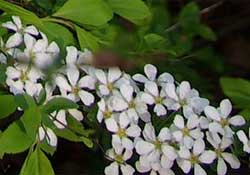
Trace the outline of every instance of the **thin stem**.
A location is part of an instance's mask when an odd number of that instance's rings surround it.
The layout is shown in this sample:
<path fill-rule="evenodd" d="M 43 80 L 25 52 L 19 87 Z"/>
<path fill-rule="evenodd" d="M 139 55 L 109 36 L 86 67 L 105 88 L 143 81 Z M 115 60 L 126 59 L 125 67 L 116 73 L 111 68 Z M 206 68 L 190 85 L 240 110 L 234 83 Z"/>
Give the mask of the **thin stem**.
<path fill-rule="evenodd" d="M 72 29 L 72 30 L 76 30 L 75 29 L 72 23 L 68 21 L 61 19 L 53 17 L 46 17 L 41 19 L 44 21 L 51 22 L 55 22 L 66 26 Z"/>

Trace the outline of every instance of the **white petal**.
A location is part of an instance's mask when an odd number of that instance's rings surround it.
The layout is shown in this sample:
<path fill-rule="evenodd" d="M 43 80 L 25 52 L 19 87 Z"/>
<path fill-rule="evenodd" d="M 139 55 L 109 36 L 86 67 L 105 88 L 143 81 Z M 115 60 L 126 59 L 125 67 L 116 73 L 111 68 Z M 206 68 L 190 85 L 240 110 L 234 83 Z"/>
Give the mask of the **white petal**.
<path fill-rule="evenodd" d="M 82 90 L 80 90 L 79 93 L 79 97 L 80 97 L 82 102 L 86 105 L 88 106 L 92 104 L 94 101 L 94 96 L 90 93 L 86 91 Z"/>
<path fill-rule="evenodd" d="M 189 159 L 191 155 L 190 151 L 188 151 L 190 150 L 185 147 L 181 147 L 179 151 L 178 152 L 178 156 L 179 154 L 180 158 L 187 159 Z"/>
<path fill-rule="evenodd" d="M 13 22 L 9 21 L 4 23 L 3 22 L 2 27 L 15 31 L 17 31 L 17 27 Z"/>
<path fill-rule="evenodd" d="M 142 93 L 141 96 L 142 101 L 150 105 L 154 104 L 155 101 L 153 96 L 147 93 Z"/>
<path fill-rule="evenodd" d="M 151 123 L 147 123 L 144 128 L 143 133 L 144 138 L 149 141 L 155 141 L 156 140 L 155 131 L 155 130 L 152 124 Z"/>
<path fill-rule="evenodd" d="M 71 91 L 71 87 L 68 82 L 64 76 L 58 75 L 60 76 L 57 76 L 55 81 L 58 87 L 63 90 L 70 91 Z"/>
<path fill-rule="evenodd" d="M 141 162 L 137 161 L 135 165 L 136 165 L 136 168 L 138 172 L 143 173 L 150 171 L 151 168 L 150 165 L 142 164 Z"/>
<path fill-rule="evenodd" d="M 190 93 L 191 89 L 189 82 L 185 81 L 183 81 L 179 86 L 179 90 L 180 98 L 181 100 L 185 99 L 188 95 Z"/>
<path fill-rule="evenodd" d="M 239 139 L 243 144 L 247 144 L 248 140 L 248 139 L 245 133 L 241 130 L 237 132 L 237 135 Z"/>
<path fill-rule="evenodd" d="M 121 165 L 121 170 L 123 175 L 133 175 L 135 171 L 133 167 L 131 165 L 127 164 L 125 165 L 121 164 L 120 167 Z"/>
<path fill-rule="evenodd" d="M 150 94 L 156 97 L 160 96 L 159 95 L 159 92 L 157 84 L 154 82 L 149 81 L 145 83 L 145 91 L 149 92 Z"/>
<path fill-rule="evenodd" d="M 66 57 L 66 63 L 69 64 L 75 64 L 76 63 L 77 55 L 78 55 L 77 50 L 74 46 L 70 46 L 66 47 L 67 54 Z"/>
<path fill-rule="evenodd" d="M 28 33 L 32 35 L 38 35 L 39 33 L 35 26 L 32 25 L 27 27 L 24 29 L 25 34 L 26 33 Z"/>
<path fill-rule="evenodd" d="M 96 69 L 95 71 L 95 75 L 99 81 L 103 84 L 107 84 L 107 79 L 106 75 L 104 71 L 100 69 Z"/>
<path fill-rule="evenodd" d="M 23 28 L 22 27 L 22 23 L 21 20 L 19 16 L 12 16 L 12 19 L 18 28 L 19 29 Z"/>
<path fill-rule="evenodd" d="M 207 175 L 207 174 L 203 168 L 198 164 L 195 164 L 194 169 L 194 175 Z"/>
<path fill-rule="evenodd" d="M 230 164 L 231 168 L 236 169 L 240 168 L 240 163 L 237 157 L 230 153 L 224 153 L 226 152 L 222 153 L 222 158 L 223 156 L 224 160 Z"/>
<path fill-rule="evenodd" d="M 138 141 L 135 146 L 136 152 L 140 155 L 145 155 L 151 152 L 155 147 L 153 144 L 145 141 L 140 140 L 142 141 Z"/>
<path fill-rule="evenodd" d="M 105 85 L 99 85 L 98 88 L 102 96 L 103 95 L 106 96 L 104 95 L 109 95 L 110 92 L 107 86 Z"/>
<path fill-rule="evenodd" d="M 216 153 L 213 151 L 204 151 L 199 158 L 200 162 L 207 164 L 211 164 L 215 159 L 216 157 Z"/>
<path fill-rule="evenodd" d="M 177 142 L 181 142 L 183 138 L 183 134 L 182 131 L 178 130 L 180 131 L 174 131 L 172 134 L 175 139 Z"/>
<path fill-rule="evenodd" d="M 205 107 L 204 111 L 207 117 L 208 117 L 216 121 L 220 121 L 221 120 L 220 115 L 216 108 L 215 108 L 211 106 L 206 106 L 208 107 Z"/>
<path fill-rule="evenodd" d="M 6 43 L 6 47 L 8 48 L 12 48 L 17 46 L 21 44 L 23 40 L 22 37 L 23 36 L 19 33 L 15 33 L 14 35 L 10 36 Z"/>
<path fill-rule="evenodd" d="M 114 118 L 109 118 L 105 120 L 105 123 L 107 128 L 110 132 L 114 132 L 114 133 L 118 131 L 119 127 L 118 127 L 117 123 Z"/>
<path fill-rule="evenodd" d="M 157 71 L 156 67 L 150 64 L 148 64 L 144 66 L 144 71 L 146 75 L 149 79 L 149 80 L 154 81 L 156 77 Z"/>
<path fill-rule="evenodd" d="M 168 157 L 171 161 L 173 161 L 177 158 L 177 154 L 174 148 L 173 147 L 166 144 L 163 144 L 162 147 L 162 151 L 164 155 Z"/>
<path fill-rule="evenodd" d="M 173 165 L 174 161 L 170 160 L 169 157 L 171 156 L 167 156 L 163 155 L 161 157 L 161 165 L 163 168 L 170 169 Z"/>
<path fill-rule="evenodd" d="M 13 67 L 8 67 L 6 71 L 6 74 L 8 78 L 12 79 L 16 79 L 20 77 L 21 76 L 21 72 Z"/>
<path fill-rule="evenodd" d="M 120 69 L 118 68 L 109 68 L 108 73 L 108 82 L 110 82 L 110 83 L 115 81 L 119 79 L 121 77 L 121 73 L 122 74 Z"/>
<path fill-rule="evenodd" d="M 175 126 L 179 128 L 179 129 L 183 129 L 185 127 L 184 120 L 182 116 L 177 114 L 174 119 L 174 122 Z"/>
<path fill-rule="evenodd" d="M 83 77 L 79 80 L 78 84 L 79 86 L 79 87 L 83 88 L 87 88 L 92 90 L 95 89 L 95 84 L 96 82 L 94 78 L 88 75 L 87 75 Z"/>
<path fill-rule="evenodd" d="M 183 172 L 187 174 L 188 173 L 190 172 L 192 166 L 190 161 L 186 160 L 179 160 L 181 161 L 177 161 L 179 167 L 181 168 Z"/>
<path fill-rule="evenodd" d="M 133 150 L 134 146 L 133 142 L 128 138 L 127 137 L 123 137 L 122 140 L 122 144 L 125 149 L 129 150 Z"/>
<path fill-rule="evenodd" d="M 121 128 L 126 129 L 130 123 L 130 121 L 127 115 L 123 115 L 126 113 L 121 113 L 123 114 L 119 115 L 119 124 Z"/>
<path fill-rule="evenodd" d="M 213 133 L 221 133 L 223 130 L 220 124 L 216 122 L 213 122 L 209 124 L 209 131 Z"/>
<path fill-rule="evenodd" d="M 158 115 L 156 116 L 163 116 L 167 114 L 167 110 L 165 108 L 162 104 L 156 104 L 154 108 L 154 112 Z"/>
<path fill-rule="evenodd" d="M 178 97 L 176 93 L 176 89 L 174 83 L 167 83 L 166 88 L 165 86 L 165 91 L 168 96 L 176 101 L 178 101 Z"/>
<path fill-rule="evenodd" d="M 174 79 L 172 75 L 168 73 L 162 73 L 158 78 L 158 82 L 163 83 L 174 83 Z"/>
<path fill-rule="evenodd" d="M 148 81 L 148 79 L 143 75 L 139 74 L 135 74 L 135 76 L 134 74 L 132 78 L 136 81 L 141 82 L 139 83 L 144 83 Z"/>
<path fill-rule="evenodd" d="M 54 147 L 57 145 L 57 137 L 53 131 L 49 128 L 46 129 L 47 135 L 49 137 L 46 137 L 47 140 L 50 145 Z"/>
<path fill-rule="evenodd" d="M 246 123 L 244 118 L 242 116 L 238 115 L 237 115 L 235 116 L 234 116 L 229 119 L 229 123 L 235 126 L 241 126 L 245 124 Z"/>
<path fill-rule="evenodd" d="M 78 69 L 74 66 L 71 66 L 67 68 L 67 76 L 71 85 L 76 86 L 77 82 L 79 78 L 79 76 L 80 74 Z"/>
<path fill-rule="evenodd" d="M 221 158 L 218 159 L 217 170 L 217 174 L 220 175 L 225 175 L 227 171 L 227 167 L 225 161 Z"/>
<path fill-rule="evenodd" d="M 111 108 L 115 111 L 122 111 L 128 108 L 128 104 L 121 98 L 117 96 L 112 96 L 109 101 L 109 104 Z"/>
<path fill-rule="evenodd" d="M 231 113 L 232 109 L 232 105 L 230 101 L 228 99 L 224 99 L 226 100 L 221 101 L 220 106 L 220 110 L 223 117 L 223 118 L 227 118 L 227 116 Z"/>
<path fill-rule="evenodd" d="M 24 42 L 27 49 L 30 50 L 32 49 L 36 41 L 36 39 L 30 35 L 29 34 L 25 34 L 24 37 Z"/>
<path fill-rule="evenodd" d="M 104 171 L 105 175 L 119 175 L 119 168 L 118 170 L 119 167 L 117 163 L 118 162 L 114 162 L 110 164 L 110 165 L 106 167 Z"/>
<path fill-rule="evenodd" d="M 192 129 L 198 126 L 199 124 L 199 119 L 197 115 L 193 115 L 189 117 L 187 123 L 187 127 L 190 129 Z"/>
<path fill-rule="evenodd" d="M 84 117 L 83 116 L 82 112 L 76 109 L 69 109 L 68 111 L 72 116 L 73 117 L 77 120 L 79 121 L 83 120 Z"/>
<path fill-rule="evenodd" d="M 183 144 L 189 149 L 191 149 L 194 144 L 194 140 L 189 136 L 184 136 L 183 139 Z"/>
<path fill-rule="evenodd" d="M 67 124 L 65 111 L 63 110 L 61 110 L 57 113 L 56 118 L 57 120 L 54 121 L 54 125 L 55 124 L 57 128 L 61 129 L 65 128 L 65 127 Z"/>
<path fill-rule="evenodd" d="M 126 102 L 130 102 L 132 100 L 133 96 L 133 92 L 134 90 L 132 86 L 130 85 L 122 84 L 124 85 L 121 85 L 120 89 L 122 96 L 128 101 Z"/>
<path fill-rule="evenodd" d="M 158 136 L 159 141 L 163 142 L 171 139 L 171 133 L 169 129 L 165 127 L 163 128 L 162 128 Z"/>
<path fill-rule="evenodd" d="M 130 137 L 139 137 L 141 132 L 141 130 L 139 126 L 137 125 L 132 125 L 126 130 L 126 134 Z"/>
<path fill-rule="evenodd" d="M 38 134 L 40 142 L 41 141 L 45 138 L 45 132 L 43 128 L 44 127 L 39 127 Z"/>
<path fill-rule="evenodd" d="M 193 153 L 196 155 L 198 155 L 202 153 L 205 149 L 205 144 L 203 140 L 201 139 L 199 139 L 195 141 L 193 147 Z"/>

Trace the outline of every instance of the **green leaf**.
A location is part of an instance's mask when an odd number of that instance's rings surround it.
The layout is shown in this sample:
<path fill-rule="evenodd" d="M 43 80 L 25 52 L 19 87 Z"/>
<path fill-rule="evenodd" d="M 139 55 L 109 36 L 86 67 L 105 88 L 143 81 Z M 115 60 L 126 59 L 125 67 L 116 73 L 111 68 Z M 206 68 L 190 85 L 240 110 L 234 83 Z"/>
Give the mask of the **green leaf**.
<path fill-rule="evenodd" d="M 27 23 L 36 25 L 38 27 L 42 27 L 43 25 L 39 17 L 38 17 L 32 12 L 21 7 L 9 2 L 2 0 L 0 0 L 0 9 L 1 9 L 6 12 L 11 14 L 12 15 L 16 15 L 21 17 L 23 21 L 25 21 Z"/>
<path fill-rule="evenodd" d="M 145 34 L 144 39 L 146 43 L 150 48 L 155 49 L 164 47 L 166 43 L 166 39 L 163 37 L 159 35 L 154 33 L 151 33 L 146 35 Z"/>
<path fill-rule="evenodd" d="M 82 50 L 85 48 L 91 49 L 91 50 L 95 51 L 99 49 L 98 38 L 93 35 L 89 32 L 85 30 L 84 29 L 79 27 L 80 26 L 75 25 L 75 27 L 77 35 L 78 41 Z"/>
<path fill-rule="evenodd" d="M 101 0 L 68 0 L 53 16 L 64 18 L 70 20 L 71 20 L 82 25 L 86 25 L 99 26 L 104 24 L 110 20 L 113 16 L 112 9 L 107 5 L 105 1 Z"/>
<path fill-rule="evenodd" d="M 209 40 L 214 41 L 216 40 L 216 36 L 214 32 L 209 27 L 205 25 L 201 25 L 196 29 L 199 31 L 197 31 L 201 37 L 202 37 Z"/>
<path fill-rule="evenodd" d="M 250 109 L 243 109 L 239 114 L 243 116 L 247 121 L 250 121 Z"/>
<path fill-rule="evenodd" d="M 2 134 L 0 138 L 0 153 L 11 153 L 13 154 L 22 152 L 29 148 L 32 144 L 32 140 L 27 136 L 22 127 L 23 127 L 21 122 L 19 121 L 12 123 Z"/>
<path fill-rule="evenodd" d="M 20 174 L 23 175 L 53 175 L 55 174 L 52 167 L 50 162 L 46 156 L 40 149 L 38 146 L 37 146 L 34 152 L 31 153 L 30 156 L 28 156 L 25 162 L 24 166 L 23 166 Z"/>
<path fill-rule="evenodd" d="M 250 108 L 250 82 L 244 79 L 238 78 L 221 78 L 220 81 L 220 83 L 224 93 L 229 97 L 230 97 L 237 107 L 242 108 Z"/>
<path fill-rule="evenodd" d="M 4 118 L 8 116 L 14 112 L 15 112 L 16 108 L 16 104 L 14 98 L 15 100 L 14 96 L 10 95 L 0 95 L 0 104 L 1 108 L 0 113 L 0 119 Z"/>
<path fill-rule="evenodd" d="M 93 144 L 92 140 L 88 139 L 90 138 L 84 137 L 80 137 L 80 138 L 87 147 L 92 148 L 93 148 Z"/>
<path fill-rule="evenodd" d="M 15 101 L 17 106 L 23 108 L 21 109 L 25 110 L 29 108 L 31 108 L 37 106 L 35 101 L 34 100 L 30 95 L 26 94 L 19 94 L 21 95 L 16 95 L 15 97 Z"/>
<path fill-rule="evenodd" d="M 78 105 L 72 101 L 68 99 L 61 97 L 58 97 L 54 98 L 47 102 L 48 103 L 44 105 L 42 109 L 44 112 L 49 114 L 55 111 L 61 110 L 70 109 L 78 108 Z"/>
<path fill-rule="evenodd" d="M 0 84 L 5 83 L 6 77 L 6 70 L 7 66 L 3 64 L 0 64 Z"/>
<path fill-rule="evenodd" d="M 36 135 L 41 122 L 41 115 L 40 110 L 36 107 L 31 107 L 33 108 L 28 108 L 28 109 L 24 111 L 24 113 L 21 118 L 21 120 L 24 126 L 26 132 L 29 137 L 33 140 L 37 139 L 36 138 Z"/>
<path fill-rule="evenodd" d="M 190 2 L 192 3 L 187 4 L 182 10 L 179 17 L 179 22 L 182 27 L 186 30 L 190 32 L 196 31 L 196 29 L 199 25 L 200 21 L 200 12 L 198 7 L 194 2 Z"/>
<path fill-rule="evenodd" d="M 145 24 L 149 22 L 151 18 L 151 14 L 149 9 L 142 0 L 108 0 L 108 2 L 115 13 L 132 22 L 138 25 L 140 25 Z"/>
<path fill-rule="evenodd" d="M 51 42 L 52 41 L 56 41 L 59 45 L 61 49 L 63 49 L 67 46 L 70 45 L 74 45 L 75 43 L 74 37 L 72 33 L 67 28 L 62 25 L 52 22 L 43 21 L 43 22 L 46 27 L 46 28 L 43 29 L 45 30 L 41 30 L 47 35 Z M 61 41 L 63 42 L 60 42 Z"/>

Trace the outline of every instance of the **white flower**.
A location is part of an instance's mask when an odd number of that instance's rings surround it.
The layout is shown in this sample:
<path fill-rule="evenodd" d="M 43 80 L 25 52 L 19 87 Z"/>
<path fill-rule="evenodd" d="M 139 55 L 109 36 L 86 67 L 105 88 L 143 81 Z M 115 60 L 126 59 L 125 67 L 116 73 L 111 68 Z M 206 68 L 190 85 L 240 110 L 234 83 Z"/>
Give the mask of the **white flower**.
<path fill-rule="evenodd" d="M 119 175 L 119 169 L 121 170 L 122 174 L 123 175 L 133 175 L 135 171 L 133 167 L 125 162 L 129 159 L 130 159 L 133 153 L 132 151 L 124 149 L 120 147 L 113 147 L 113 149 L 109 149 L 107 152 L 107 156 L 113 161 L 110 165 L 106 167 L 104 171 L 105 173 L 105 175 Z"/>
<path fill-rule="evenodd" d="M 227 137 L 232 137 L 234 133 L 230 127 L 230 125 L 235 126 L 241 126 L 245 124 L 245 120 L 242 116 L 238 115 L 231 117 L 229 117 L 230 111 L 231 113 L 232 107 L 231 102 L 228 100 L 226 99 L 222 101 L 221 100 L 220 107 L 216 109 L 216 108 L 211 106 L 207 106 L 204 111 L 207 117 L 213 120 L 214 121 L 209 124 L 209 128 L 210 132 L 219 133 Z"/>
<path fill-rule="evenodd" d="M 32 36 L 27 34 L 24 34 L 24 42 L 26 47 L 23 52 L 17 54 L 17 59 L 22 62 L 29 63 L 31 62 L 35 64 L 35 66 L 36 66 L 41 69 L 45 69 L 52 65 L 56 58 L 59 54 L 60 50 L 58 46 L 55 42 L 53 42 L 49 44 L 48 41 L 48 40 L 45 34 L 41 33 L 42 37 L 41 39 L 37 40 Z"/>
<path fill-rule="evenodd" d="M 188 174 L 193 166 L 194 169 L 194 175 L 206 175 L 206 173 L 204 169 L 200 166 L 200 163 L 211 164 L 214 160 L 216 156 L 216 154 L 212 151 L 205 151 L 205 144 L 203 140 L 201 139 L 199 139 L 195 141 L 192 149 L 192 152 L 190 152 L 190 150 L 185 147 L 181 147 L 179 151 L 178 150 L 179 158 L 178 160 L 177 158 L 177 163 L 184 173 Z"/>
<path fill-rule="evenodd" d="M 238 169 L 240 166 L 240 162 L 236 156 L 230 153 L 224 151 L 232 144 L 232 140 L 223 136 L 222 140 L 218 134 L 212 134 L 208 132 L 206 134 L 208 142 L 214 147 L 214 151 L 213 152 L 215 153 L 218 160 L 217 161 L 217 174 L 220 175 L 225 175 L 227 172 L 227 167 L 225 161 L 234 169 Z"/>
<path fill-rule="evenodd" d="M 44 139 L 45 138 L 48 144 L 54 147 L 58 146 L 57 145 L 57 137 L 53 131 L 49 128 L 48 127 L 40 126 L 38 130 L 38 136 L 40 141 L 43 141 Z"/>
<path fill-rule="evenodd" d="M 17 16 L 12 16 L 13 23 L 12 21 L 8 21 L 8 22 L 2 24 L 2 26 L 6 28 L 15 32 L 17 32 L 14 35 L 10 36 L 6 44 L 7 49 L 8 48 L 12 48 L 20 45 L 23 41 L 23 34 L 28 33 L 26 34 L 34 35 L 38 35 L 39 33 L 37 29 L 33 26 L 23 27 L 20 18 Z"/>
<path fill-rule="evenodd" d="M 144 88 L 145 86 L 144 92 L 141 93 L 141 99 L 146 103 L 149 105 L 154 105 L 154 111 L 157 115 L 158 116 L 162 116 L 167 114 L 167 111 L 165 107 L 167 104 L 168 99 L 166 99 L 166 95 L 163 89 L 159 93 L 159 91 L 158 87 L 156 83 L 151 81 L 147 81 L 149 82 L 146 82 Z"/>
<path fill-rule="evenodd" d="M 92 51 L 91 53 L 88 49 L 84 49 L 84 52 L 79 51 L 73 46 L 70 46 L 66 47 L 67 52 L 66 59 L 66 63 L 68 66 L 72 66 L 73 65 L 77 67 L 81 68 L 81 69 L 86 71 L 87 67 L 85 66 L 92 64 L 93 60 L 93 58 Z"/>
<path fill-rule="evenodd" d="M 61 110 L 53 112 L 50 117 L 53 121 L 53 122 L 57 128 L 62 129 L 64 129 L 67 125 L 67 121 L 66 117 L 68 114 L 75 118 L 75 119 L 79 121 L 83 120 L 83 116 L 82 112 L 76 109 L 68 109 L 67 111 L 65 110 Z"/>
<path fill-rule="evenodd" d="M 81 100 L 84 104 L 88 106 L 92 104 L 94 101 L 94 96 L 90 93 L 85 90 L 82 89 L 84 88 L 93 89 L 95 83 L 91 77 L 87 75 L 81 78 L 80 78 L 80 74 L 79 70 L 75 69 L 75 67 L 69 67 L 66 69 L 67 79 L 62 75 L 58 75 L 56 78 L 56 83 L 60 89 L 61 92 L 63 96 L 75 102 L 77 102 Z"/>
<path fill-rule="evenodd" d="M 114 118 L 111 118 L 111 120 L 107 121 L 106 122 L 107 129 L 111 132 L 115 134 L 112 135 L 112 143 L 114 144 L 118 144 L 125 148 L 129 150 L 131 150 L 134 148 L 134 144 L 132 140 L 129 138 L 135 138 L 140 136 L 141 130 L 139 126 L 134 124 L 131 124 L 130 126 L 130 121 L 128 117 L 129 116 L 123 115 L 122 114 L 117 118 L 118 122 L 114 121 L 110 122 L 112 120 L 115 120 Z"/>
<path fill-rule="evenodd" d="M 133 77 L 134 80 L 139 82 L 141 83 L 145 83 L 149 81 L 152 81 L 157 83 L 157 85 L 159 85 L 163 87 L 167 83 L 174 83 L 174 79 L 172 75 L 168 73 L 165 73 L 161 74 L 157 79 L 157 70 L 155 66 L 151 64 L 146 64 L 144 67 L 144 71 L 146 75 L 146 78 L 144 75 L 140 74 L 135 74 Z"/>
<path fill-rule="evenodd" d="M 174 128 L 172 132 L 172 134 L 176 141 L 190 149 L 193 145 L 195 140 L 203 137 L 203 134 L 198 126 L 199 126 L 199 119 L 197 115 L 193 115 L 191 116 L 187 119 L 187 123 L 185 124 L 184 118 L 180 115 L 176 115 L 172 127 Z"/>
<path fill-rule="evenodd" d="M 15 65 L 15 67 L 8 66 L 6 73 L 7 76 L 6 83 L 10 88 L 10 90 L 13 94 L 17 95 L 16 94 L 26 93 L 32 96 L 37 96 L 42 88 L 42 84 L 36 82 L 43 77 L 42 73 L 40 71 L 33 67 L 29 67 L 26 65 Z"/>
<path fill-rule="evenodd" d="M 166 84 L 165 89 L 165 91 L 167 95 L 170 99 L 168 99 L 168 103 L 167 105 L 170 110 L 175 110 L 175 111 L 181 108 L 182 106 L 184 115 L 187 117 L 193 114 L 197 114 L 199 115 L 209 103 L 209 101 L 208 100 L 204 98 L 200 98 L 199 95 L 198 91 L 194 89 L 191 89 L 189 82 L 185 81 L 184 81 L 180 83 L 180 84 L 176 89 L 175 84 L 171 83 Z"/>
<path fill-rule="evenodd" d="M 142 139 L 137 139 L 135 146 L 136 151 L 141 157 L 138 165 L 141 169 L 142 171 L 142 168 L 146 170 L 150 171 L 152 167 L 152 163 L 159 163 L 162 167 L 166 169 L 170 169 L 172 166 L 174 161 L 177 157 L 177 154 L 174 148 L 169 143 L 171 142 L 172 138 L 171 134 L 168 128 L 162 128 L 158 136 L 159 137 L 156 137 L 154 128 L 151 123 L 147 123 L 143 131 L 144 140 Z"/>
<path fill-rule="evenodd" d="M 128 84 L 129 84 L 129 81 L 123 78 L 122 80 L 122 73 L 120 69 L 118 68 L 109 68 L 107 73 L 100 69 L 96 69 L 94 70 L 94 74 L 96 77 L 99 83 L 98 88 L 98 92 L 100 96 L 106 96 L 110 94 L 114 90 L 120 87 L 120 85 L 125 83 Z"/>
<path fill-rule="evenodd" d="M 237 132 L 237 135 L 239 139 L 243 144 L 243 150 L 248 153 L 250 153 L 250 139 L 249 141 L 250 135 L 250 127 L 249 130 L 249 134 L 248 132 L 249 136 L 247 137 L 245 133 L 245 132 L 241 130 Z"/>

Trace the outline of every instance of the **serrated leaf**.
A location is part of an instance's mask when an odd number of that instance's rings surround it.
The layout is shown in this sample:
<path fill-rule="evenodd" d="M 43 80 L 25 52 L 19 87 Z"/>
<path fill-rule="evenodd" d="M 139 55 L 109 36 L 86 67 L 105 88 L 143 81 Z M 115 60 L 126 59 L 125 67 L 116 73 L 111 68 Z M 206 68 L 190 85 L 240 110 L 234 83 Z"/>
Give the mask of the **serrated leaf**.
<path fill-rule="evenodd" d="M 24 166 L 23 166 L 20 174 L 23 175 L 53 175 L 55 174 L 52 167 L 50 162 L 46 156 L 40 149 L 38 146 L 37 146 L 34 152 L 31 153 L 29 157 L 28 156 L 25 162 Z"/>
<path fill-rule="evenodd" d="M 238 78 L 225 78 L 225 77 L 220 79 L 220 83 L 224 93 L 234 102 L 237 107 L 242 108 L 250 108 L 250 82 L 244 79 Z"/>
<path fill-rule="evenodd" d="M 149 9 L 142 0 L 108 0 L 108 2 L 115 13 L 132 22 L 138 25 L 140 25 L 145 24 L 149 22 L 151 18 L 151 14 Z"/>
<path fill-rule="evenodd" d="M 77 35 L 78 41 L 82 50 L 85 48 L 91 49 L 91 50 L 95 51 L 99 49 L 98 38 L 91 34 L 91 33 L 76 25 L 75 24 L 75 28 Z"/>
<path fill-rule="evenodd" d="M 0 95 L 0 108 L 1 106 L 0 115 L 0 119 L 4 118 L 8 116 L 14 112 L 15 112 L 17 106 L 16 105 L 14 96 L 10 95 Z"/>
<path fill-rule="evenodd" d="M 86 25 L 99 26 L 104 24 L 110 20 L 113 16 L 112 9 L 107 5 L 105 1 L 101 0 L 68 0 L 53 16 L 64 18 L 70 20 L 71 20 L 82 25 Z"/>
<path fill-rule="evenodd" d="M 49 114 L 55 111 L 69 109 L 73 109 L 78 107 L 78 105 L 74 102 L 66 98 L 61 97 L 58 97 L 54 98 L 49 101 L 42 107 L 42 111 Z"/>
<path fill-rule="evenodd" d="M 24 151 L 30 147 L 32 143 L 32 140 L 28 137 L 24 131 L 23 131 L 21 122 L 19 121 L 12 123 L 2 134 L 0 138 L 0 153 L 7 153 L 12 154 L 19 153 Z"/>

